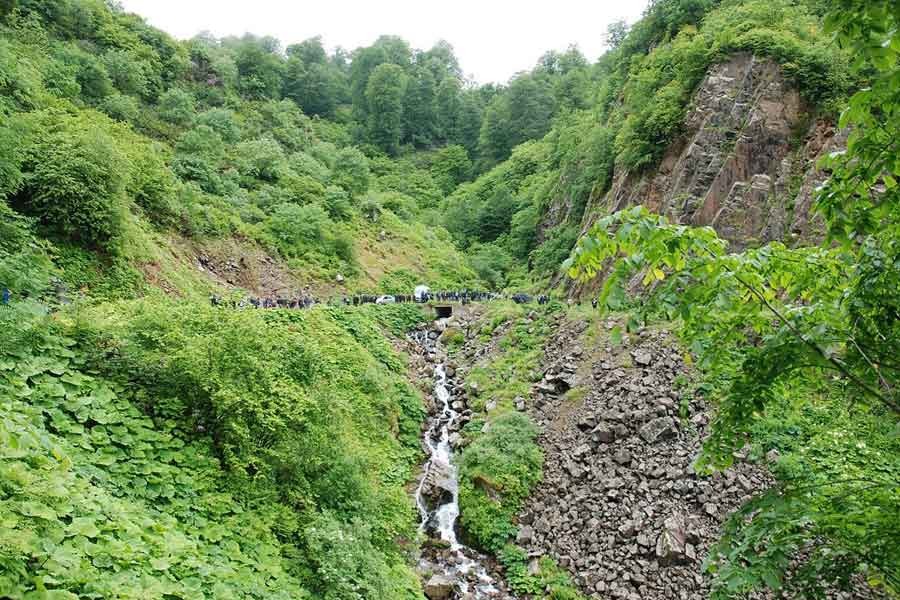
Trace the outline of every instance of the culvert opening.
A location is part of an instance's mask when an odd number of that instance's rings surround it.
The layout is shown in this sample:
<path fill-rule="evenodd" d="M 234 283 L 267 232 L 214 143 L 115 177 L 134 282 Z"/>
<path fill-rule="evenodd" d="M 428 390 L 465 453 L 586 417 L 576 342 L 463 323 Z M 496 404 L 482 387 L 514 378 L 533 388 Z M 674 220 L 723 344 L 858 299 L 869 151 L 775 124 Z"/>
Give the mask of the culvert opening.
<path fill-rule="evenodd" d="M 452 316 L 452 306 L 446 305 L 448 306 L 436 306 L 434 307 L 437 318 L 448 318 Z"/>

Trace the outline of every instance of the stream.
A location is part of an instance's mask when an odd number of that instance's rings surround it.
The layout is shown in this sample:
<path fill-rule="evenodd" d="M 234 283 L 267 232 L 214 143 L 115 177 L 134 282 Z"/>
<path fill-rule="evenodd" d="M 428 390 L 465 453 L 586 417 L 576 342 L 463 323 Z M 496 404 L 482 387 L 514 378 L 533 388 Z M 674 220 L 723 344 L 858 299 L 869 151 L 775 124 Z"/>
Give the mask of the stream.
<path fill-rule="evenodd" d="M 471 600 L 511 598 L 488 571 L 485 557 L 461 543 L 458 537 L 457 522 L 459 515 L 457 466 L 453 463 L 453 434 L 461 428 L 463 418 L 462 403 L 454 400 L 452 379 L 448 376 L 444 353 L 438 342 L 435 329 L 416 331 L 412 337 L 426 355 L 434 354 L 433 370 L 435 406 L 423 438 L 424 446 L 428 455 L 415 494 L 415 500 L 420 516 L 420 531 L 438 543 L 427 543 L 419 567 L 420 571 L 431 576 L 425 582 L 426 595 L 430 598 L 457 598 Z M 437 330 L 443 329 L 444 323 L 437 321 Z"/>

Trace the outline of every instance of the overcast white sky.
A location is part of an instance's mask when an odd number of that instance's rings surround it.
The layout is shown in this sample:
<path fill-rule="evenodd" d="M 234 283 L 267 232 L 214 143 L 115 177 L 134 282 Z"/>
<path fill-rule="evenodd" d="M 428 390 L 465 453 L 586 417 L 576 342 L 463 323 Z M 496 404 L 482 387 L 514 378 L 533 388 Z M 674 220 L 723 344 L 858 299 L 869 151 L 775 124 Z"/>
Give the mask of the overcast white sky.
<path fill-rule="evenodd" d="M 398 34 L 417 48 L 427 49 L 441 38 L 453 45 L 464 72 L 480 83 L 505 82 L 516 72 L 531 68 L 542 53 L 549 49 L 563 50 L 574 42 L 592 62 L 604 51 L 604 34 L 609 23 L 622 18 L 631 23 L 639 18 L 648 0 L 445 0 L 438 2 L 417 0 L 120 0 L 126 9 L 144 16 L 152 24 L 179 38 L 189 38 L 206 29 L 218 37 L 248 33 L 277 36 L 285 46 L 321 34 L 327 47 L 341 46 L 348 50 L 370 44 L 381 34 Z"/>

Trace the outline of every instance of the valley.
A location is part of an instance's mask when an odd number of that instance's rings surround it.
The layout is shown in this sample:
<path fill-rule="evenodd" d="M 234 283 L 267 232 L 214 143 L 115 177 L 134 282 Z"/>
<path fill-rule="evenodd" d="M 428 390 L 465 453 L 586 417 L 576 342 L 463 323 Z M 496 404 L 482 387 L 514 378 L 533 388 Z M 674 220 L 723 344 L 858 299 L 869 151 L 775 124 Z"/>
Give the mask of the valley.
<path fill-rule="evenodd" d="M 444 39 L 420 49 L 396 34 L 347 50 L 316 37 L 285 44 L 263 32 L 178 39 L 117 3 L 104 0 L 0 0 L 0 599 L 588 600 L 891 599 L 900 595 L 900 369 L 900 11 L 895 0 L 650 0 L 639 20 L 598 23 L 604 54 L 586 57 L 576 45 L 548 52 L 504 83 L 476 82 Z M 519 32 L 497 22 L 497 54 Z"/>

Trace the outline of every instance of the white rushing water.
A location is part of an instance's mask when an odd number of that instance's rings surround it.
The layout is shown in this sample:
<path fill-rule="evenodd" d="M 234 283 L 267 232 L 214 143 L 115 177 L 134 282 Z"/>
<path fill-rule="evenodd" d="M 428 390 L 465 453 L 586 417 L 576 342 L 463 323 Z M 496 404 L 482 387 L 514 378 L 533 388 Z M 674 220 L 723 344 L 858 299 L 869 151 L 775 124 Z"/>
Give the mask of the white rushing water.
<path fill-rule="evenodd" d="M 452 459 L 453 455 L 449 435 L 460 419 L 460 413 L 453 408 L 453 401 L 444 364 L 440 363 L 434 367 L 434 393 L 438 406 L 438 413 L 431 418 L 430 425 L 425 433 L 424 440 L 428 455 L 416 493 L 415 498 L 420 515 L 420 531 L 425 532 L 433 531 L 449 546 L 449 555 L 446 560 L 436 566 L 443 570 L 442 574 L 458 583 L 458 594 L 478 600 L 498 597 L 499 592 L 493 580 L 479 560 L 479 555 L 458 541 L 456 531 L 456 523 L 459 516 L 457 468 Z M 429 479 L 440 478 L 440 487 L 445 493 L 436 509 L 430 511 L 425 496 L 426 485 Z M 419 343 L 435 344 L 426 337 Z M 474 585 L 469 584 L 470 579 L 474 580 Z M 447 491 L 450 497 L 446 498 Z"/>

